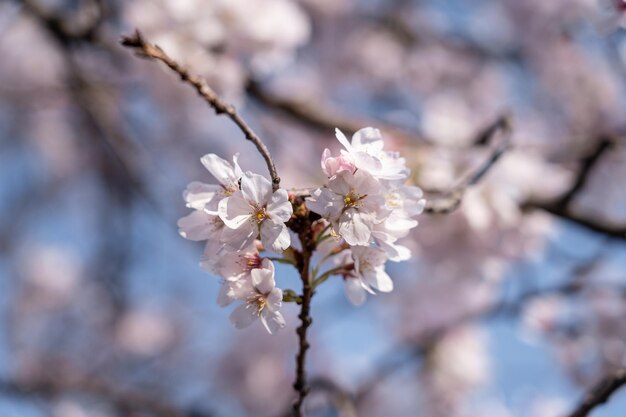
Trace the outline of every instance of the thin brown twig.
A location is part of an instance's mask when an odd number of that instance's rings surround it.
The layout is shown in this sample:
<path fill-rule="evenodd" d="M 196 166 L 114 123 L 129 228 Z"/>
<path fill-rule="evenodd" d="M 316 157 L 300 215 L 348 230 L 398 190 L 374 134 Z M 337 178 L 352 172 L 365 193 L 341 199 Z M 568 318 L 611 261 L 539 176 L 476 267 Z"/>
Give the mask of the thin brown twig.
<path fill-rule="evenodd" d="M 567 417 L 585 417 L 597 407 L 607 402 L 613 393 L 614 393 L 623 386 L 626 385 L 626 369 L 622 368 L 609 375 L 597 383 L 585 396 L 577 408 L 570 413 Z"/>
<path fill-rule="evenodd" d="M 266 145 L 261 139 L 252 129 L 236 110 L 235 107 L 222 100 L 203 78 L 191 72 L 165 53 L 160 47 L 145 40 L 142 34 L 137 30 L 133 35 L 122 37 L 121 44 L 125 47 L 132 49 L 141 57 L 157 60 L 163 63 L 172 70 L 179 75 L 182 81 L 192 86 L 196 91 L 215 111 L 219 115 L 224 114 L 230 118 L 239 128 L 244 134 L 246 139 L 254 144 L 266 163 L 271 178 L 274 191 L 279 188 L 280 182 L 273 160 Z"/>

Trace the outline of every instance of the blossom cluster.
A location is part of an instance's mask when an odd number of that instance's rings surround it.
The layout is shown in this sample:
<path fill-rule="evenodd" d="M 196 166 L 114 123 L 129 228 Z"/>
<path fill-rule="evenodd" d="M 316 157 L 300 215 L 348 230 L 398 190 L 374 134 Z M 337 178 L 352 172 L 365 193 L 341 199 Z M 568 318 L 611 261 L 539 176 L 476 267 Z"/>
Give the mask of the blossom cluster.
<path fill-rule="evenodd" d="M 385 270 L 386 261 L 405 261 L 411 256 L 410 249 L 397 243 L 418 223 L 412 218 L 422 212 L 425 202 L 418 187 L 405 185 L 410 172 L 399 153 L 386 151 L 379 129 L 365 128 L 355 133 L 351 142 L 337 129 L 335 136 L 344 147 L 336 157 L 326 148 L 322 155 L 322 168 L 328 179 L 325 185 L 310 192 L 302 202 L 306 210 L 319 215 L 310 231 L 321 250 L 323 242 L 331 242 L 330 251 L 321 257 L 320 264 L 313 269 L 311 280 L 314 288 L 333 274 L 343 277 L 347 298 L 355 305 L 363 304 L 367 292 L 392 292 L 393 282 Z M 295 251 L 287 224 L 294 214 L 295 200 L 283 189 L 273 190 L 271 181 L 261 175 L 241 171 L 236 154 L 231 163 L 212 153 L 200 159 L 219 184 L 190 183 L 183 195 L 188 207 L 195 211 L 177 221 L 180 233 L 184 238 L 196 241 L 207 241 L 201 265 L 208 272 L 223 278 L 217 302 L 222 307 L 237 301 L 242 302 L 230 315 L 231 322 L 238 328 L 246 327 L 258 318 L 269 333 L 274 333 L 286 325 L 280 310 L 284 292 L 276 287 L 274 263 L 263 252 L 283 253 L 288 249 Z M 317 272 L 326 260 L 333 260 L 337 266 L 318 276 Z M 289 259 L 277 258 L 290 263 Z"/>
<path fill-rule="evenodd" d="M 307 207 L 327 221 L 332 235 L 346 242 L 341 258 L 345 267 L 342 271 L 346 294 L 351 303 L 358 306 L 365 301 L 366 293 L 389 292 L 393 290 L 393 283 L 384 267 L 387 260 L 396 262 L 410 259 L 410 250 L 396 242 L 408 234 L 419 223 L 413 218 L 423 211 L 425 204 L 421 188 L 405 185 L 410 173 L 405 160 L 396 152 L 386 151 L 379 129 L 368 127 L 355 132 L 350 142 L 338 128 L 335 135 L 343 147 L 338 156 L 333 156 L 329 149 L 325 149 L 322 155 L 321 166 L 328 179 L 324 186 L 313 191 L 306 201 Z"/>
<path fill-rule="evenodd" d="M 188 207 L 195 210 L 178 221 L 179 231 L 184 238 L 197 241 L 207 240 L 201 265 L 207 272 L 221 276 L 223 280 L 218 299 L 219 306 L 226 306 L 237 300 L 243 302 L 230 316 L 231 322 L 238 328 L 248 327 L 258 317 L 268 332 L 274 333 L 286 324 L 279 310 L 282 302 L 282 291 L 275 286 L 275 270 L 272 261 L 260 257 L 259 248 L 281 253 L 291 245 L 290 235 L 285 224 L 292 216 L 292 207 L 287 192 L 281 189 L 273 191 L 271 181 L 260 175 L 242 171 L 238 163 L 238 154 L 234 155 L 232 164 L 214 154 L 207 154 L 200 160 L 220 184 L 190 183 L 183 194 Z"/>

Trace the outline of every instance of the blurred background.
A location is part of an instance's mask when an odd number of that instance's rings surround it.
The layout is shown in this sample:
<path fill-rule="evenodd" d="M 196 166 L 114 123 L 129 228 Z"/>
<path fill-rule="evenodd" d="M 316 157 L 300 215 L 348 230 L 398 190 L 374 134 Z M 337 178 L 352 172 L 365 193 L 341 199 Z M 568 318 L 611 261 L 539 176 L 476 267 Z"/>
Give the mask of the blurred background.
<path fill-rule="evenodd" d="M 187 86 L 162 66 L 137 58 L 118 44 L 121 36 L 140 28 L 146 38 L 204 77 L 227 100 L 234 103 L 272 150 L 284 188 L 315 186 L 325 181 L 318 162 L 325 146 L 338 151 L 334 127 L 349 133 L 368 125 L 380 127 L 390 148 L 402 151 L 412 170 L 412 180 L 435 199 L 482 166 L 505 139 L 484 134 L 505 113 L 513 116 L 512 145 L 478 182 L 465 190 L 458 208 L 442 214 L 424 214 L 408 241 L 414 258 L 387 268 L 397 287 L 393 293 L 372 297 L 359 309 L 347 303 L 340 278 L 327 281 L 313 300 L 309 374 L 312 390 L 306 405 L 310 416 L 565 417 L 588 389 L 607 374 L 626 366 L 626 43 L 622 0 L 132 0 L 1 0 L 0 5 L 0 416 L 5 417 L 105 417 L 128 416 L 205 417 L 237 416 L 278 417 L 289 415 L 296 348 L 297 305 L 284 306 L 288 327 L 274 338 L 257 326 L 238 332 L 228 323 L 229 310 L 216 307 L 218 280 L 198 268 L 203 245 L 180 238 L 175 221 L 188 212 L 180 195 L 189 181 L 213 182 L 199 158 L 210 151 L 228 159 L 237 151 L 244 169 L 266 174 L 262 158 L 227 118 L 219 117 Z M 626 389 L 594 412 L 593 417 L 623 417 L 626 413 Z M 292 269 L 278 268 L 278 286 L 300 291 L 300 281 Z"/>

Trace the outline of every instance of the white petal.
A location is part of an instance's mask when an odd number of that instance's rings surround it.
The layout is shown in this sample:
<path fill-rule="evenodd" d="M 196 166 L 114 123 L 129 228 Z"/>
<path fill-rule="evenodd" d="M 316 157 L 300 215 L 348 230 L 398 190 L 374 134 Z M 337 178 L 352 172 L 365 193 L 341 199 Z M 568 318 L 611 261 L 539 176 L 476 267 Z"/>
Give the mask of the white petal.
<path fill-rule="evenodd" d="M 280 189 L 274 192 L 266 208 L 267 212 L 271 219 L 277 222 L 281 221 L 286 222 L 290 219 L 293 212 L 292 204 L 290 203 L 287 191 Z"/>
<path fill-rule="evenodd" d="M 264 206 L 268 203 L 272 195 L 272 185 L 270 181 L 263 176 L 249 172 L 246 172 L 241 179 L 241 189 L 243 196 L 249 203 Z"/>
<path fill-rule="evenodd" d="M 366 294 L 365 290 L 362 286 L 358 278 L 346 278 L 344 281 L 344 287 L 346 295 L 351 304 L 357 306 L 362 304 L 366 299 Z"/>
<path fill-rule="evenodd" d="M 219 267 L 218 263 L 222 254 L 224 251 L 224 244 L 220 240 L 216 239 L 208 239 L 203 252 L 202 259 L 200 265 L 204 270 L 212 274 L 218 275 Z"/>
<path fill-rule="evenodd" d="M 238 161 L 240 153 L 235 153 L 233 156 L 233 169 L 235 176 L 236 179 L 237 177 L 237 181 L 243 176 L 243 172 L 240 167 Z"/>
<path fill-rule="evenodd" d="M 385 252 L 389 260 L 394 262 L 398 262 L 405 261 L 411 258 L 411 253 L 410 249 L 404 246 L 396 244 L 391 242 L 381 241 L 376 241 Z"/>
<path fill-rule="evenodd" d="M 250 223 L 250 218 L 253 214 L 253 209 L 243 197 L 242 192 L 237 192 L 230 197 L 224 199 L 219 202 L 218 209 L 219 216 L 228 228 L 234 229 L 238 228 L 245 223 Z"/>
<path fill-rule="evenodd" d="M 214 222 L 215 215 L 208 214 L 202 211 L 195 211 L 178 220 L 177 224 L 179 228 L 179 234 L 184 238 L 195 241 L 207 240 L 208 239 L 215 238 L 219 239 Z"/>
<path fill-rule="evenodd" d="M 364 280 L 372 287 L 377 290 L 381 292 L 391 292 L 393 289 L 393 282 L 389 276 L 385 271 L 383 267 L 380 267 L 375 269 L 369 269 L 368 271 L 364 271 L 363 276 Z"/>
<path fill-rule="evenodd" d="M 291 240 L 288 229 L 284 223 L 274 223 L 271 219 L 267 219 L 261 224 L 260 233 L 262 243 L 266 249 L 279 253 L 287 249 L 291 245 Z"/>
<path fill-rule="evenodd" d="M 352 191 L 352 184 L 354 180 L 354 175 L 350 172 L 344 172 L 346 171 L 340 173 L 330 180 L 328 184 L 328 188 L 333 191 L 332 192 L 341 196 L 345 196 Z"/>
<path fill-rule="evenodd" d="M 278 311 L 282 305 L 283 291 L 279 288 L 273 288 L 266 299 L 267 304 L 267 308 L 271 311 Z"/>
<path fill-rule="evenodd" d="M 371 237 L 371 230 L 372 226 L 370 218 L 354 209 L 347 209 L 339 219 L 338 232 L 345 240 L 350 245 L 365 245 L 369 244 Z"/>
<path fill-rule="evenodd" d="M 256 311 L 256 306 L 245 303 L 236 308 L 230 315 L 229 319 L 234 326 L 238 329 L 242 329 L 248 327 L 254 320 L 258 318 Z"/>
<path fill-rule="evenodd" d="M 370 196 L 381 194 L 382 189 L 379 181 L 371 174 L 365 171 L 361 170 L 357 170 L 352 177 L 352 187 L 361 195 L 366 195 Z"/>
<path fill-rule="evenodd" d="M 277 311 L 274 312 L 264 309 L 261 315 L 261 321 L 264 326 L 269 333 L 273 335 L 286 326 L 286 323 L 281 313 Z"/>
<path fill-rule="evenodd" d="M 254 223 L 246 222 L 236 229 L 232 229 L 227 227 L 223 228 L 221 235 L 221 240 L 226 246 L 235 251 L 242 251 L 254 242 L 258 234 L 258 229 Z"/>
<path fill-rule="evenodd" d="M 343 145 L 346 150 L 351 151 L 353 150 L 352 146 L 345 135 L 337 128 L 335 130 L 335 135 L 339 142 Z"/>
<path fill-rule="evenodd" d="M 218 294 L 217 301 L 218 306 L 223 307 L 227 306 L 233 302 L 236 299 L 234 290 L 232 284 L 228 282 L 224 282 L 221 286 Z"/>
<path fill-rule="evenodd" d="M 213 202 L 217 193 L 222 190 L 222 186 L 211 184 L 207 184 L 195 181 L 189 184 L 183 193 L 183 197 L 188 207 L 198 210 L 204 209 L 209 203 Z"/>
<path fill-rule="evenodd" d="M 356 167 L 371 174 L 375 174 L 381 171 L 383 166 L 380 160 L 373 156 L 368 154 L 369 153 L 358 151 L 360 152 L 354 152 L 352 155 L 354 159 L 354 163 Z"/>
<path fill-rule="evenodd" d="M 418 225 L 417 221 L 400 215 L 394 210 L 384 222 L 384 230 L 391 235 L 396 238 L 400 238 L 406 236 L 410 231 Z"/>
<path fill-rule="evenodd" d="M 238 177 L 234 170 L 233 166 L 227 161 L 214 154 L 208 154 L 201 157 L 201 162 L 210 173 L 222 184 L 226 186 L 231 186 L 237 183 Z"/>
<path fill-rule="evenodd" d="M 235 280 L 249 273 L 247 266 L 247 261 L 246 256 L 252 257 L 256 256 L 254 252 L 248 252 L 247 248 L 239 252 L 222 251 L 216 258 L 216 268 L 220 276 L 227 280 Z"/>
<path fill-rule="evenodd" d="M 339 196 L 326 188 L 320 188 L 312 192 L 310 197 L 306 199 L 306 204 L 309 209 L 310 210 L 326 218 L 332 219 L 339 215 L 343 207 L 343 199 Z"/>
<path fill-rule="evenodd" d="M 366 127 L 361 129 L 354 133 L 352 137 L 352 145 L 357 149 L 361 149 L 365 150 L 370 153 L 374 154 L 383 151 L 384 144 L 381 133 L 378 129 L 370 127 Z"/>
<path fill-rule="evenodd" d="M 274 271 L 267 269 L 261 269 L 259 268 L 251 270 L 251 275 L 252 283 L 257 290 L 261 294 L 268 294 L 273 290 L 275 286 Z"/>

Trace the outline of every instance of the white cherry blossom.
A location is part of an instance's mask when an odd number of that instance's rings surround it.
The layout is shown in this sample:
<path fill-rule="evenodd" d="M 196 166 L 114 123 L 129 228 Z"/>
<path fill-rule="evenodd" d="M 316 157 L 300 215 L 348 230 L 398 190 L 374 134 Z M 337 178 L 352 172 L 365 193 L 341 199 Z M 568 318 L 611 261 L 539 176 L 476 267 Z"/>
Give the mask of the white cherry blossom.
<path fill-rule="evenodd" d="M 351 248 L 351 254 L 354 265 L 353 271 L 349 274 L 344 276 L 344 283 L 346 295 L 349 301 L 355 305 L 361 305 L 365 300 L 366 292 L 375 294 L 374 290 L 382 292 L 391 292 L 393 289 L 393 282 L 384 269 L 384 265 L 387 260 L 387 256 L 384 250 L 375 247 L 355 246 Z"/>
<path fill-rule="evenodd" d="M 386 192 L 384 193 L 385 201 L 385 205 L 390 211 L 389 216 L 382 222 L 374 225 L 372 232 L 372 236 L 376 244 L 386 252 L 390 260 L 396 262 L 407 260 L 411 257 L 410 249 L 396 243 L 397 240 L 407 236 L 411 229 L 417 226 L 418 222 L 411 218 L 420 214 L 424 210 L 425 203 L 421 189 L 417 187 L 401 185 L 401 181 L 382 181 L 382 185 Z"/>
<path fill-rule="evenodd" d="M 240 299 L 244 302 L 234 310 L 230 316 L 230 320 L 236 328 L 241 329 L 247 327 L 257 319 L 260 319 L 262 324 L 270 334 L 274 334 L 279 330 L 285 326 L 285 321 L 279 310 L 282 304 L 282 290 L 275 287 L 274 270 L 274 265 L 266 259 L 262 268 L 252 270 L 250 276 L 251 280 L 244 280 L 239 284 L 227 284 L 225 292 L 224 299 L 228 300 L 230 297 Z"/>
<path fill-rule="evenodd" d="M 242 175 L 242 171 L 238 164 L 238 159 L 239 153 L 234 155 L 232 164 L 214 154 L 207 154 L 200 159 L 205 168 L 218 180 L 219 184 L 207 184 L 195 181 L 189 184 L 183 195 L 188 207 L 198 210 L 205 210 L 213 212 L 217 211 L 219 202 L 239 190 L 239 181 Z"/>
<path fill-rule="evenodd" d="M 329 181 L 328 186 L 315 190 L 306 201 L 309 209 L 319 214 L 330 221 L 335 231 L 350 245 L 366 245 L 370 243 L 372 230 L 375 224 L 381 222 L 388 214 L 388 210 L 384 207 L 385 203 L 379 182 L 367 172 L 362 170 L 358 170 L 353 173 L 345 171 L 338 174 Z"/>
<path fill-rule="evenodd" d="M 323 152 L 322 156 L 321 165 L 323 170 L 326 175 L 330 178 L 344 171 L 353 172 L 356 168 L 354 164 L 350 158 L 343 155 L 337 157 L 333 157 L 330 150 L 327 147 Z"/>
<path fill-rule="evenodd" d="M 227 281 L 237 281 L 250 277 L 250 272 L 254 269 L 261 268 L 264 260 L 259 254 L 255 242 L 248 248 L 238 252 L 222 251 L 213 256 L 205 252 L 205 256 L 201 265 L 209 272 L 214 273 L 222 277 Z"/>
<path fill-rule="evenodd" d="M 356 132 L 349 143 L 346 136 L 338 129 L 336 129 L 336 137 L 345 149 L 341 151 L 342 158 L 352 162 L 357 168 L 365 170 L 377 178 L 390 180 L 405 179 L 409 176 L 409 170 L 406 166 L 405 160 L 396 152 L 385 151 L 382 136 L 379 130 L 371 127 L 366 127 Z"/>
<path fill-rule="evenodd" d="M 179 229 L 179 233 L 183 238 L 195 241 L 209 240 L 220 236 L 224 226 L 223 222 L 216 213 L 212 213 L 201 210 L 197 210 L 184 217 L 180 218 L 177 223 Z"/>
<path fill-rule="evenodd" d="M 231 196 L 220 201 L 218 208 L 219 215 L 226 226 L 222 232 L 221 239 L 230 249 L 239 251 L 248 246 L 259 236 L 261 241 L 266 249 L 276 252 L 281 252 L 290 246 L 291 239 L 285 223 L 290 219 L 293 211 L 287 192 L 281 189 L 273 192 L 271 182 L 262 176 L 247 171 L 241 178 L 241 190 L 237 191 Z"/>

